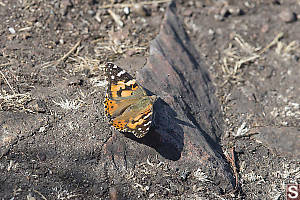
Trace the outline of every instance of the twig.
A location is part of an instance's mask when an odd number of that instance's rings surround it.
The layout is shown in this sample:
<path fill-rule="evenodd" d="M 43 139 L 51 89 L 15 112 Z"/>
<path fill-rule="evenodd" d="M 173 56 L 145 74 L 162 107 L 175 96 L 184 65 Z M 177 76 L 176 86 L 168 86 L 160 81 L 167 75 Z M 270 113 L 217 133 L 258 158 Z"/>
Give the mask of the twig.
<path fill-rule="evenodd" d="M 240 68 L 242 64 L 249 62 L 253 60 L 256 60 L 254 59 L 261 57 L 258 55 L 254 54 L 253 56 L 244 58 L 241 60 L 237 62 L 236 63 L 234 69 L 234 74 L 236 74 L 238 69 Z"/>
<path fill-rule="evenodd" d="M 33 190 L 33 191 L 40 195 L 43 200 L 47 200 L 47 198 L 42 194 L 38 191 L 34 189 Z"/>
<path fill-rule="evenodd" d="M 268 50 L 270 47 L 274 45 L 283 37 L 284 33 L 282 32 L 280 33 L 274 38 L 272 42 L 267 45 L 261 52 L 258 53 L 261 54 Z"/>
<path fill-rule="evenodd" d="M 123 27 L 124 24 L 121 20 L 120 16 L 115 13 L 110 9 L 108 9 L 108 13 L 110 14 L 113 19 L 117 24 L 119 27 Z"/>
<path fill-rule="evenodd" d="M 234 152 L 234 148 L 231 148 L 231 157 L 227 154 L 225 154 L 225 155 L 227 159 L 231 164 L 231 166 L 234 172 L 236 183 L 236 189 L 238 186 L 238 175 L 235 162 Z"/>
<path fill-rule="evenodd" d="M 20 32 L 25 31 L 29 31 L 33 28 L 31 27 L 26 27 L 22 28 L 18 30 Z"/>
<path fill-rule="evenodd" d="M 0 72 L 3 78 L 9 87 L 12 91 L 15 96 L 15 91 L 14 90 L 8 81 L 5 76 L 2 72 L 1 70 Z"/>
<path fill-rule="evenodd" d="M 78 41 L 69 52 L 62 57 L 57 61 L 57 65 L 58 64 L 63 61 L 68 57 L 76 50 L 79 45 L 80 45 L 81 41 Z"/>
<path fill-rule="evenodd" d="M 71 50 L 62 57 L 56 61 L 53 61 L 45 63 L 42 65 L 44 69 L 45 68 L 46 68 L 52 65 L 54 65 L 54 67 L 61 63 L 63 61 L 67 58 L 77 49 L 81 42 L 80 39 L 72 48 Z"/>
<path fill-rule="evenodd" d="M 110 5 L 104 5 L 99 7 L 100 9 L 111 8 L 117 8 L 132 7 L 137 4 L 112 4 Z M 141 5 L 150 5 L 156 3 L 164 3 L 172 1 L 170 0 L 160 0 L 156 1 L 151 1 L 150 2 L 148 1 L 138 3 Z"/>
<path fill-rule="evenodd" d="M 10 61 L 9 63 L 6 63 L 0 64 L 0 67 L 7 66 L 7 65 L 11 65 Z"/>

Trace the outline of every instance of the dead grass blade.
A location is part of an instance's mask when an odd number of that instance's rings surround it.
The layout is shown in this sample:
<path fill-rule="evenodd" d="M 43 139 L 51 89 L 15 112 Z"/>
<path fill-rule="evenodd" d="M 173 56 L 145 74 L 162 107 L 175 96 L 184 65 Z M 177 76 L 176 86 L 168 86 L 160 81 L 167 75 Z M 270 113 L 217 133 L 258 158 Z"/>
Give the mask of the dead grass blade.
<path fill-rule="evenodd" d="M 109 4 L 111 5 L 107 5 L 99 6 L 100 9 L 111 8 L 117 8 L 132 7 L 137 4 Z M 157 3 L 164 3 L 171 2 L 171 0 L 159 0 L 155 1 L 148 1 L 138 3 L 141 5 L 151 5 Z"/>

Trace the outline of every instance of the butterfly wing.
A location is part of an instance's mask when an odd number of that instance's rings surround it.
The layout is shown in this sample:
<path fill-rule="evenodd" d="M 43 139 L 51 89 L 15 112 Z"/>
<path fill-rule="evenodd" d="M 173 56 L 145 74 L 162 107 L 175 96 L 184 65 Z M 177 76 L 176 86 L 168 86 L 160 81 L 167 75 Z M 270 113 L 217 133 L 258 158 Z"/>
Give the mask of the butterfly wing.
<path fill-rule="evenodd" d="M 136 81 L 131 75 L 121 68 L 116 65 L 112 63 L 108 63 L 105 67 L 105 75 L 107 78 L 108 83 L 107 94 L 108 98 L 113 99 L 136 98 L 146 95 L 144 90 L 143 89 Z"/>
<path fill-rule="evenodd" d="M 108 63 L 105 67 L 105 74 L 107 78 L 108 84 L 107 92 L 104 103 L 105 107 L 105 112 L 109 119 L 111 124 L 120 131 L 125 132 L 129 132 L 133 133 L 136 137 L 140 138 L 144 136 L 149 130 L 152 122 L 153 104 L 157 96 L 147 96 L 145 91 L 136 81 L 133 77 L 124 70 L 112 63 Z"/>
<path fill-rule="evenodd" d="M 153 116 L 153 104 L 155 100 L 150 98 L 157 98 L 154 96 L 150 96 L 152 97 L 149 97 L 142 99 L 134 105 L 132 106 L 138 106 L 139 108 L 133 117 L 130 118 L 129 121 L 126 126 L 126 131 L 132 133 L 138 138 L 144 137 L 149 130 L 152 124 Z"/>

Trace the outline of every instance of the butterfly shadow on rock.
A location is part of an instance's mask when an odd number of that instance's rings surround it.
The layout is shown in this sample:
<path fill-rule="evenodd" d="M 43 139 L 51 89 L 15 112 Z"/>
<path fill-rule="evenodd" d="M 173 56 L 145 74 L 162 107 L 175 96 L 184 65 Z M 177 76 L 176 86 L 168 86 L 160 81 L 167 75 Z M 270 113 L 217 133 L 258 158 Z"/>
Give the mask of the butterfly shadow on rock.
<path fill-rule="evenodd" d="M 180 159 L 184 144 L 184 133 L 180 125 L 191 126 L 189 127 L 194 127 L 193 125 L 180 120 L 176 118 L 177 114 L 167 103 L 160 98 L 158 98 L 155 103 L 153 108 L 154 112 L 153 117 L 153 124 L 151 127 L 149 132 L 142 138 L 136 138 L 133 134 L 125 133 L 125 136 L 137 142 L 148 146 L 153 148 L 165 158 L 171 160 L 176 161 Z"/>

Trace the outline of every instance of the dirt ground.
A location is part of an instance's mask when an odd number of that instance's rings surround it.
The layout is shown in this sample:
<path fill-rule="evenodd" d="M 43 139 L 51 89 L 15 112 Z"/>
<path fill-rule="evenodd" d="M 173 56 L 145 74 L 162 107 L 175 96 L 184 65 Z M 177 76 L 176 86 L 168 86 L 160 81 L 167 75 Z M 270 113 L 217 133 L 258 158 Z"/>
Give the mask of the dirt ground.
<path fill-rule="evenodd" d="M 216 95 L 222 107 L 226 129 L 222 138 L 222 145 L 225 154 L 234 154 L 233 168 L 236 172 L 238 184 L 237 190 L 225 193 L 211 190 L 209 178 L 199 171 L 186 171 L 182 169 L 171 169 L 158 154 L 152 157 L 139 158 L 139 163 L 127 170 L 113 170 L 111 165 L 125 166 L 121 163 L 98 161 L 105 156 L 104 145 L 113 136 L 103 111 L 103 99 L 105 92 L 105 83 L 101 66 L 108 61 L 116 62 L 121 59 L 132 62 L 132 75 L 142 67 L 149 53 L 149 43 L 159 33 L 160 23 L 168 5 L 167 1 L 146 1 L 142 4 L 138 1 L 116 0 L 112 1 L 80 0 L 41 1 L 0 0 L 0 46 L 0 199 L 201 199 L 285 199 L 286 184 L 300 183 L 300 71 L 300 4 L 299 0 L 237 1 L 233 0 L 215 1 L 210 0 L 202 1 L 177 1 L 178 13 L 184 23 L 186 30 L 202 58 L 207 64 L 216 89 Z M 127 141 L 131 140 L 119 134 L 115 140 Z M 142 144 L 135 144 L 129 149 L 133 151 Z M 125 148 L 129 146 L 120 146 L 120 153 Z"/>

